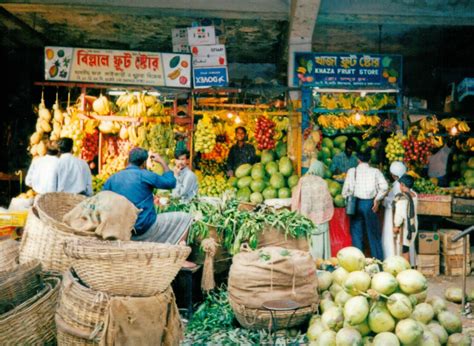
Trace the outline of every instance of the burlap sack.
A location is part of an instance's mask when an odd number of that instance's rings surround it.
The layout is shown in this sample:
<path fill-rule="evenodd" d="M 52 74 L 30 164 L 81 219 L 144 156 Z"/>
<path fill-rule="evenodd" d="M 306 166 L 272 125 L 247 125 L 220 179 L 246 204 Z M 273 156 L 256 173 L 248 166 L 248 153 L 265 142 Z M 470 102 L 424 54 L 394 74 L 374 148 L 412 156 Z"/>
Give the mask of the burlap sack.
<path fill-rule="evenodd" d="M 315 272 L 315 266 L 311 255 L 307 252 L 296 250 L 290 250 L 279 247 L 266 247 L 253 251 L 246 249 L 233 257 L 233 262 L 230 269 L 228 285 L 229 295 L 235 303 L 251 308 L 262 309 L 262 302 L 273 300 L 294 300 L 302 306 L 317 304 L 319 300 L 317 289 L 317 278 Z"/>
<path fill-rule="evenodd" d="M 109 345 L 122 346 L 131 345 L 151 346 L 158 345 L 178 345 L 183 336 L 183 330 L 173 291 L 171 287 L 161 294 L 151 297 L 112 297 L 109 303 L 108 313 L 106 318 L 104 334 L 100 344 L 101 346 Z"/>
<path fill-rule="evenodd" d="M 92 197 L 88 198 L 79 204 L 64 216 L 63 221 L 71 227 L 82 232 L 94 232 L 98 235 L 107 240 L 130 240 L 133 228 L 137 219 L 139 211 L 128 199 L 120 195 L 110 191 L 103 191 Z"/>
<path fill-rule="evenodd" d="M 265 226 L 263 232 L 260 233 L 258 240 L 258 248 L 268 247 L 270 246 L 277 247 L 281 247 L 289 249 L 294 249 L 304 251 L 309 251 L 309 245 L 308 240 L 304 237 L 299 238 L 285 237 L 285 233 L 274 228 L 270 226 Z"/>

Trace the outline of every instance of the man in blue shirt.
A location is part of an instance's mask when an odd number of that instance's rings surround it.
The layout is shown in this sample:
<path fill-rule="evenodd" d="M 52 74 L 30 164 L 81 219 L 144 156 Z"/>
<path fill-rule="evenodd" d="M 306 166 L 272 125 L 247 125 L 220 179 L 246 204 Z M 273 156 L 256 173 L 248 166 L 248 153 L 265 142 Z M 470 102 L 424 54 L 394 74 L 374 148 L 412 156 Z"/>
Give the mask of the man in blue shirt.
<path fill-rule="evenodd" d="M 356 142 L 351 138 L 346 141 L 345 150 L 334 157 L 331 164 L 330 169 L 333 174 L 336 175 L 343 173 L 347 173 L 347 171 L 351 168 L 357 167 L 358 163 L 357 157 L 353 154 L 356 150 L 357 146 Z"/>
<path fill-rule="evenodd" d="M 134 234 L 131 240 L 177 244 L 186 239 L 187 232 L 192 222 L 192 216 L 186 213 L 177 212 L 175 213 L 163 213 L 157 216 L 154 205 L 154 198 L 153 191 L 155 188 L 162 189 L 173 189 L 176 185 L 176 180 L 173 173 L 165 162 L 158 154 L 150 153 L 150 159 L 162 165 L 165 171 L 161 176 L 146 169 L 146 165 L 148 158 L 148 152 L 141 148 L 133 148 L 129 154 L 129 166 L 110 177 L 104 185 L 103 190 L 112 191 L 124 196 L 134 204 L 137 208 L 141 210 L 136 221 Z"/>
<path fill-rule="evenodd" d="M 175 151 L 175 177 L 177 181 L 176 186 L 172 192 L 172 196 L 179 199 L 184 202 L 188 202 L 196 196 L 198 192 L 198 183 L 196 175 L 192 172 L 188 165 L 189 165 L 190 154 L 187 149 L 179 149 Z"/>

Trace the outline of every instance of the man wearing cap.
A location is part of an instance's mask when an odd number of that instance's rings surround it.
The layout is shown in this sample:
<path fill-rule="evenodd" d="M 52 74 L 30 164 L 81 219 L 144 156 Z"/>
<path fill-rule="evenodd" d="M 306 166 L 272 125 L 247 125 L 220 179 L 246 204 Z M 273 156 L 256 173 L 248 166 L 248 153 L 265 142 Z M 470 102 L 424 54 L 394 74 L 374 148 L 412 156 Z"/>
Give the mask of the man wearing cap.
<path fill-rule="evenodd" d="M 403 176 L 407 171 L 406 167 L 402 162 L 398 161 L 393 161 L 390 166 L 390 170 L 391 176 L 394 181 L 392 187 L 387 195 L 384 199 L 383 204 L 385 209 L 384 216 L 384 221 L 382 235 L 382 242 L 383 246 L 384 258 L 387 258 L 395 255 L 394 249 L 393 234 L 393 213 L 392 204 L 395 196 L 401 192 L 400 187 L 399 178 Z"/>
<path fill-rule="evenodd" d="M 393 220 L 393 227 L 394 241 L 399 249 L 399 253 L 408 261 L 413 265 L 415 265 L 416 254 L 414 244 L 418 230 L 417 209 L 417 196 L 415 192 L 411 190 L 414 183 L 414 178 L 406 174 L 399 179 L 401 192 L 395 196 L 393 204 L 394 213 Z"/>
<path fill-rule="evenodd" d="M 345 199 L 349 196 L 355 196 L 357 201 L 356 213 L 350 218 L 350 225 L 353 245 L 363 251 L 363 244 L 364 232 L 366 233 L 369 241 L 371 256 L 383 261 L 383 254 L 380 227 L 377 215 L 380 204 L 388 190 L 388 184 L 380 170 L 369 166 L 370 154 L 368 150 L 358 154 L 359 162 L 357 167 L 349 169 L 343 186 L 342 195 Z"/>

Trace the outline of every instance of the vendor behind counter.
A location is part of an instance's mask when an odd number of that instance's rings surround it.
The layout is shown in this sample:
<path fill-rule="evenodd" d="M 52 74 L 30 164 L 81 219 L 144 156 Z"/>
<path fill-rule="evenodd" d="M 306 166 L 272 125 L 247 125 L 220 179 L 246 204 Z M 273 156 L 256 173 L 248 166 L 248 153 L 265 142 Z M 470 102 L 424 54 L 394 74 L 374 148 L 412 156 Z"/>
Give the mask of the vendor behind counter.
<path fill-rule="evenodd" d="M 236 169 L 241 165 L 246 163 L 253 164 L 257 162 L 257 157 L 256 152 L 254 146 L 246 142 L 247 140 L 247 130 L 243 127 L 237 127 L 235 130 L 235 134 L 237 143 L 232 146 L 229 153 L 227 160 L 227 164 L 226 168 L 228 177 L 233 177 Z"/>

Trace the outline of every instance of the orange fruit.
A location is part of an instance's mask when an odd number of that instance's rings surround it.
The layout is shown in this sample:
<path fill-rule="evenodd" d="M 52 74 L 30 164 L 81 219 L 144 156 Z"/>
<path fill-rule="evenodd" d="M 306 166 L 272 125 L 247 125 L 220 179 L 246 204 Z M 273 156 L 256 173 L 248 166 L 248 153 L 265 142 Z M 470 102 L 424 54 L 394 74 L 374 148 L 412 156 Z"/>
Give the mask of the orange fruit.
<path fill-rule="evenodd" d="M 54 50 L 50 49 L 49 47 L 46 51 L 46 56 L 48 60 L 50 60 L 54 58 Z"/>

